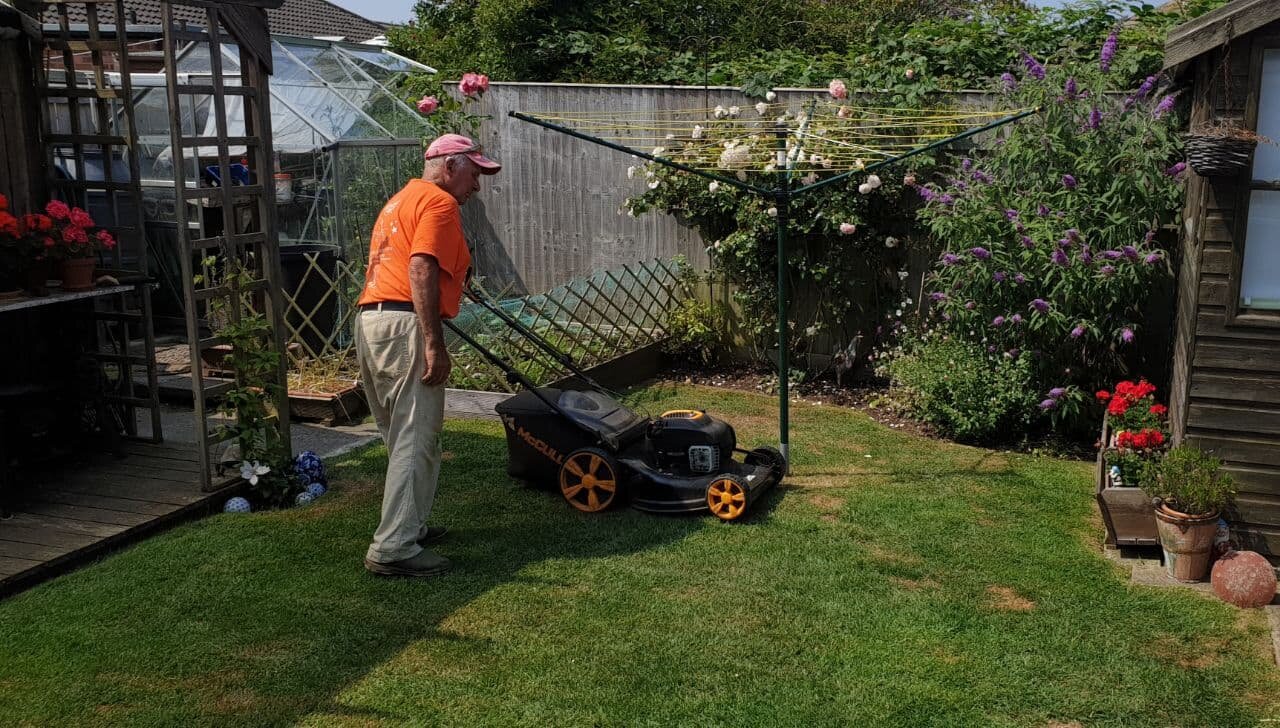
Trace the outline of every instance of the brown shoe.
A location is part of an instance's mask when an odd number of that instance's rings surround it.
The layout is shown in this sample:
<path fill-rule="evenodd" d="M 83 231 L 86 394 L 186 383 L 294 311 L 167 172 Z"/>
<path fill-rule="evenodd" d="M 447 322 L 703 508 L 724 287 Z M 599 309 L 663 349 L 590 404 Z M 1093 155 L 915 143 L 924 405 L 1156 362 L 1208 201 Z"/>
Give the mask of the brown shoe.
<path fill-rule="evenodd" d="M 424 535 L 417 540 L 417 544 L 424 547 L 430 544 L 435 543 L 441 540 L 448 534 L 449 530 L 447 526 L 428 526 Z"/>
<path fill-rule="evenodd" d="M 364 563 L 367 570 L 377 575 L 386 576 L 429 577 L 443 575 L 451 569 L 451 562 L 446 558 L 427 550 L 423 551 L 411 558 L 389 563 L 376 562 L 366 558 Z"/>

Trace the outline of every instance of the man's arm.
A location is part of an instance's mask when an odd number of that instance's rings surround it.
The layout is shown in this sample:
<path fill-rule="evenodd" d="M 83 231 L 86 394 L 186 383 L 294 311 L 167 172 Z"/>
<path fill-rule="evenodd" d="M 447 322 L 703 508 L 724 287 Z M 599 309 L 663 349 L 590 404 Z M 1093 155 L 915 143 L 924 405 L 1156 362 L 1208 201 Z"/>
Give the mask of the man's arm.
<path fill-rule="evenodd" d="M 446 347 L 439 307 L 440 288 L 439 283 L 440 270 L 438 260 L 432 255 L 419 254 L 411 256 L 409 266 L 409 279 L 414 307 L 425 346 L 425 367 L 422 383 L 432 386 L 444 384 L 450 375 L 451 361 Z"/>

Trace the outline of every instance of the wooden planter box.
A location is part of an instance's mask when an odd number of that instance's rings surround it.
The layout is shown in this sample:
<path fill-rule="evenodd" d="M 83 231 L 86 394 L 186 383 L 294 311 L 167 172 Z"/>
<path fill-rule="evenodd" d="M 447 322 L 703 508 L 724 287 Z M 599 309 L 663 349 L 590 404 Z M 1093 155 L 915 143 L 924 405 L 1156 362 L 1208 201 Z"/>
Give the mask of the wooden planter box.
<path fill-rule="evenodd" d="M 1106 544 L 1114 547 L 1123 546 L 1152 546 L 1160 544 L 1151 498 L 1138 487 L 1111 487 L 1108 472 L 1107 453 L 1110 433 L 1104 417 L 1101 445 L 1097 458 L 1096 479 L 1096 497 L 1106 529 Z"/>
<path fill-rule="evenodd" d="M 297 391 L 289 391 L 290 416 L 293 420 L 306 421 L 316 421 L 326 425 L 350 424 L 358 422 L 368 413 L 368 405 L 360 385 L 354 384 L 340 391 L 332 393 Z"/>

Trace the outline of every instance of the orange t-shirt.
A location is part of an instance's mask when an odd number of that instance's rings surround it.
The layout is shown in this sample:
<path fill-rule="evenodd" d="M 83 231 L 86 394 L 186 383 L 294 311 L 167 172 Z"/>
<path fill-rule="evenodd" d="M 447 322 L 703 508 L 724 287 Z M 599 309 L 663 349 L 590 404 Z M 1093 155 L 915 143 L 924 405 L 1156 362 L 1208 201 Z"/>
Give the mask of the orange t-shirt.
<path fill-rule="evenodd" d="M 459 205 L 453 196 L 435 184 L 421 179 L 413 179 L 387 202 L 374 223 L 371 239 L 365 286 L 358 301 L 360 305 L 390 301 L 412 302 L 412 295 L 408 273 L 410 259 L 414 254 L 432 255 L 439 264 L 439 310 L 442 318 L 452 318 L 457 315 L 471 257 L 464 238 Z"/>

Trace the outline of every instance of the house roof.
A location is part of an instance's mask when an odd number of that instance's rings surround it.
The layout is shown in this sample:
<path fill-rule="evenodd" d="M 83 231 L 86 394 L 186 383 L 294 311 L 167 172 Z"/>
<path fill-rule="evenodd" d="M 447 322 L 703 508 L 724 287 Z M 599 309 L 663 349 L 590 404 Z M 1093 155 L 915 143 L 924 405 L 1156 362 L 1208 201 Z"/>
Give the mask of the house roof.
<path fill-rule="evenodd" d="M 1231 0 L 1233 1 L 1171 30 L 1166 39 L 1164 65 L 1166 69 L 1179 65 L 1213 49 L 1280 19 L 1280 3 L 1275 0 Z"/>
<path fill-rule="evenodd" d="M 385 34 L 386 25 L 363 17 L 325 0 L 283 0 L 279 7 L 266 9 L 271 33 L 307 37 L 321 36 L 362 42 Z M 127 13 L 133 13 L 128 22 L 146 25 L 158 25 L 162 22 L 161 0 L 123 0 Z M 172 8 L 175 19 L 184 20 L 193 25 L 203 25 L 206 15 L 204 9 L 175 3 Z M 66 5 L 70 23 L 87 23 L 84 5 Z M 104 3 L 99 10 L 99 20 L 103 23 L 114 23 L 112 6 Z M 47 23 L 58 23 L 57 6 L 51 6 L 45 10 L 43 20 Z"/>

